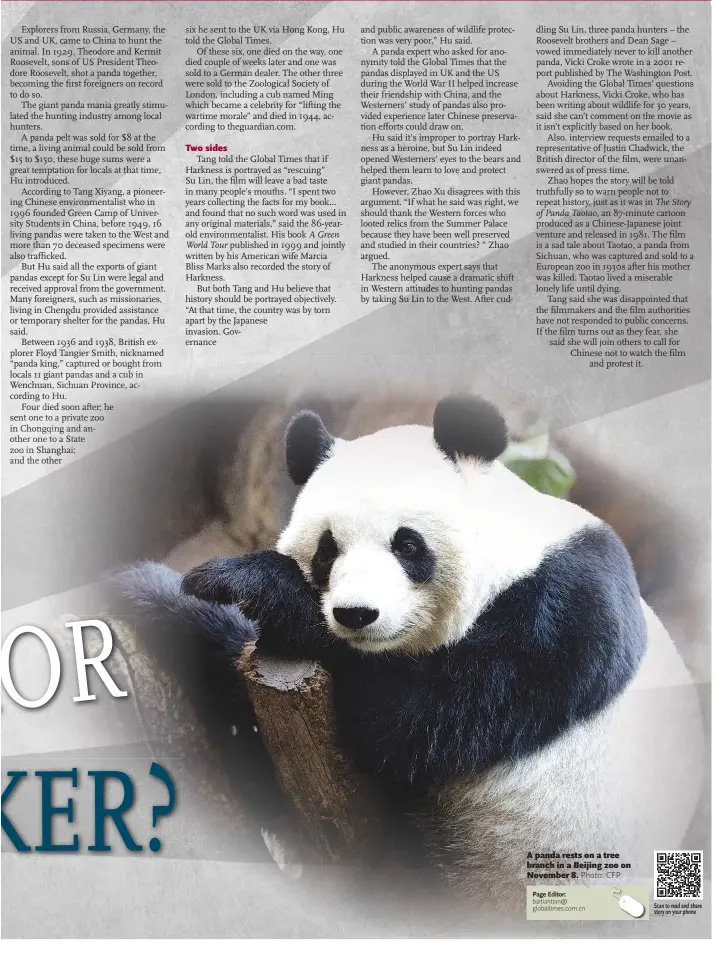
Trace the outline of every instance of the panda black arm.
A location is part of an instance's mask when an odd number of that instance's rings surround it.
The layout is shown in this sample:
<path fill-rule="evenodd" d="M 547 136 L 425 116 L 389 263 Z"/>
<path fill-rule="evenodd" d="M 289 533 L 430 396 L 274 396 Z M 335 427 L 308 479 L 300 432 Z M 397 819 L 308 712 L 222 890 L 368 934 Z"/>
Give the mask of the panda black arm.
<path fill-rule="evenodd" d="M 260 632 L 259 643 L 270 654 L 281 657 L 307 658 L 322 661 L 339 642 L 330 633 L 324 622 L 316 592 L 306 581 L 295 560 L 275 551 L 269 550 L 241 556 L 216 558 L 193 569 L 183 577 L 182 592 L 214 603 L 238 605 L 249 619 L 257 623 Z"/>
<path fill-rule="evenodd" d="M 343 732 L 364 768 L 412 790 L 441 785 L 507 760 L 524 758 L 603 708 L 625 688 L 638 667 L 646 642 L 645 622 L 631 562 L 623 545 L 610 528 L 602 524 L 575 535 L 568 543 L 548 554 L 538 569 L 500 594 L 459 643 L 418 657 L 388 655 L 349 662 L 336 676 L 336 707 Z"/>

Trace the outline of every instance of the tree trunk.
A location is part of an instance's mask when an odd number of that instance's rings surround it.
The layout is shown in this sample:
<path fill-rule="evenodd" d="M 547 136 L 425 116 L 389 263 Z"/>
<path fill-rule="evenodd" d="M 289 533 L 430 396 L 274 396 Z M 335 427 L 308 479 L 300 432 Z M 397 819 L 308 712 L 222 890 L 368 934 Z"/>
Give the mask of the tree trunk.
<path fill-rule="evenodd" d="M 386 816 L 373 782 L 357 771 L 338 744 L 336 722 L 333 706 L 331 676 L 315 662 L 283 660 L 269 657 L 257 649 L 245 660 L 244 671 L 260 731 L 281 783 L 297 810 L 303 834 L 320 861 L 334 863 L 364 863 L 385 855 Z"/>

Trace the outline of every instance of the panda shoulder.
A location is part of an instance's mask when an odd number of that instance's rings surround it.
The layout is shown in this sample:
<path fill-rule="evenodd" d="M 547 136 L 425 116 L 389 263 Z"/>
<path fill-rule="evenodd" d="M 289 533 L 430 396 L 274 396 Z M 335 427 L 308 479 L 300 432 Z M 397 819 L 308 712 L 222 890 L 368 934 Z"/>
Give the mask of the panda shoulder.
<path fill-rule="evenodd" d="M 547 551 L 533 578 L 537 595 L 535 619 L 553 632 L 557 623 L 563 626 L 563 640 L 570 645 L 588 645 L 607 656 L 620 656 L 636 667 L 643 654 L 647 639 L 646 628 L 639 588 L 631 559 L 625 546 L 614 530 L 603 521 L 596 520 L 585 525 Z"/>

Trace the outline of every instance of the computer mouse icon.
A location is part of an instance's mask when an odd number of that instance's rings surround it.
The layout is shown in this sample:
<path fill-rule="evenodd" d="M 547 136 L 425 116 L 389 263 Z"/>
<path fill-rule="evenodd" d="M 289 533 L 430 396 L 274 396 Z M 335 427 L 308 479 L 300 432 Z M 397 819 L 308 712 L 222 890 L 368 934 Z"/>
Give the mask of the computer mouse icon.
<path fill-rule="evenodd" d="M 621 909 L 633 918 L 639 918 L 645 913 L 645 906 L 629 895 L 625 894 L 618 899 L 618 904 Z"/>

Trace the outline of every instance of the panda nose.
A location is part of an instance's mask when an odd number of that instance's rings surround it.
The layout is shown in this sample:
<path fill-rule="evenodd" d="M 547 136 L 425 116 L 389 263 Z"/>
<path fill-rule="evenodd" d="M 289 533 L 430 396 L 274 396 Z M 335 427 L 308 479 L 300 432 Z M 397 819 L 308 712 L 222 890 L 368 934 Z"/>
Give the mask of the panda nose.
<path fill-rule="evenodd" d="M 376 609 L 365 607 L 334 607 L 333 612 L 335 620 L 344 627 L 354 630 L 362 629 L 376 620 L 380 612 Z"/>

